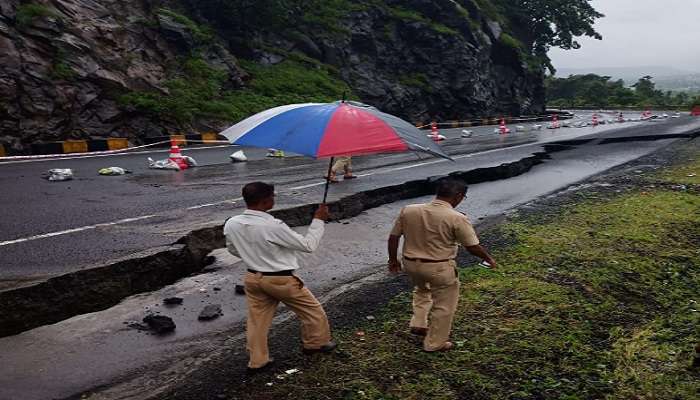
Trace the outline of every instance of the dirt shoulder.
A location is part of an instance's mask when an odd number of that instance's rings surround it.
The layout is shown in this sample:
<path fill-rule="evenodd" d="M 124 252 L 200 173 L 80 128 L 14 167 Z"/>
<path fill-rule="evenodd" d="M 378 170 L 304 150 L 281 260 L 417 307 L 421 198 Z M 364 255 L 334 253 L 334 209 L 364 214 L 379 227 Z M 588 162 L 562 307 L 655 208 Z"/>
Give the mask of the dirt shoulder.
<path fill-rule="evenodd" d="M 174 380 L 174 389 L 154 390 L 154 399 L 260 399 L 283 398 L 320 399 L 404 399 L 408 398 L 531 399 L 623 398 L 628 399 L 691 399 L 700 389 L 700 360 L 695 348 L 700 341 L 700 195 L 700 139 L 681 141 L 660 151 L 597 176 L 561 192 L 520 207 L 504 217 L 485 221 L 479 226 L 481 240 L 489 246 L 500 264 L 495 272 L 477 266 L 472 258 L 460 254 L 461 297 L 452 336 L 458 348 L 450 353 L 428 354 L 421 351 L 418 341 L 406 332 L 411 306 L 406 276 L 388 277 L 358 286 L 325 303 L 340 350 L 329 356 L 302 357 L 296 321 L 274 328 L 269 342 L 277 362 L 275 370 L 249 379 L 244 373 L 246 356 L 241 338 L 231 342 L 230 350 Z M 83 397 L 100 398 L 99 392 Z"/>

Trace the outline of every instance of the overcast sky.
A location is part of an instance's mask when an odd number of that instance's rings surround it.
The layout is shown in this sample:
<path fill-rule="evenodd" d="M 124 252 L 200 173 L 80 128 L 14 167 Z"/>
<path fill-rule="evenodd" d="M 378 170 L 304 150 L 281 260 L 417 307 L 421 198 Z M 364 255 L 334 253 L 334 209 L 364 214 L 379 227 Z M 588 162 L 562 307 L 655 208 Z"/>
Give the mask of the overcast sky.
<path fill-rule="evenodd" d="M 625 67 L 652 66 L 667 66 L 700 73 L 700 0 L 592 0 L 591 4 L 600 12 L 606 14 L 604 18 L 598 19 L 595 25 L 596 29 L 603 37 L 603 41 L 587 38 L 580 38 L 581 48 L 577 50 L 552 49 L 549 54 L 556 68 Z"/>

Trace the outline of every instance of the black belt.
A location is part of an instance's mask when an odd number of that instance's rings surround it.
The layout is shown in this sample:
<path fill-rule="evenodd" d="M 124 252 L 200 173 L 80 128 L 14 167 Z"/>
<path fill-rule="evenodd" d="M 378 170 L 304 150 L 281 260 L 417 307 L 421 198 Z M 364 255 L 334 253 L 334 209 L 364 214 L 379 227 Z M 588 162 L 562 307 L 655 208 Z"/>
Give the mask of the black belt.
<path fill-rule="evenodd" d="M 410 261 L 415 261 L 425 263 L 435 263 L 448 262 L 453 260 L 451 259 L 437 260 L 426 259 L 418 258 L 403 257 L 403 258 Z"/>
<path fill-rule="evenodd" d="M 254 274 L 260 273 L 264 276 L 293 276 L 293 274 L 294 270 L 286 270 L 271 272 L 263 272 L 252 270 L 253 269 L 248 269 L 247 271 Z"/>

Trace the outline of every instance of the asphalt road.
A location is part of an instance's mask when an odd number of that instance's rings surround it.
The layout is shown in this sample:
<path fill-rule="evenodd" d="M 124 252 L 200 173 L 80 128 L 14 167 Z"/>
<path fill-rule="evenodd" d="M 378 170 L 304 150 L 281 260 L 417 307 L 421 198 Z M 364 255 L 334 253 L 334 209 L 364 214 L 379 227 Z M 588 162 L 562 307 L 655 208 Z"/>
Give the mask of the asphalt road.
<path fill-rule="evenodd" d="M 24 400 L 67 397 L 92 388 L 102 388 L 99 399 L 142 398 L 179 381 L 217 355 L 229 351 L 244 351 L 240 342 L 245 310 L 244 298 L 233 294 L 231 289 L 241 278 L 244 267 L 224 251 L 218 251 L 214 272 L 186 278 L 155 292 L 136 295 L 109 309 L 76 317 L 9 337 L 0 338 L 0 398 Z M 522 175 L 508 179 L 471 185 L 468 199 L 457 208 L 475 220 L 504 213 L 515 206 L 576 183 L 594 174 L 637 158 L 672 143 L 675 139 L 602 144 L 596 140 L 553 153 L 550 159 Z M 299 274 L 313 292 L 326 299 L 339 295 L 345 287 L 373 275 L 386 262 L 385 240 L 397 211 L 403 205 L 427 200 L 431 196 L 384 205 L 339 223 L 327 224 L 322 247 L 315 253 L 304 257 L 304 267 Z M 392 163 L 377 157 L 384 166 L 361 168 L 362 179 L 334 186 L 332 195 L 339 196 L 363 189 L 459 170 L 500 164 L 505 161 L 524 157 L 542 148 L 540 143 L 524 143 L 504 149 L 499 148 L 457 155 L 455 164 L 432 159 L 421 162 Z M 213 220 L 239 211 L 238 205 L 225 204 L 187 211 L 179 209 L 161 218 L 170 220 L 156 223 L 146 220 L 140 225 L 116 226 L 54 237 L 91 244 L 115 236 L 114 229 L 122 234 L 139 236 L 145 229 L 164 236 L 168 230 L 187 230 L 199 222 L 211 224 Z M 627 128 L 595 131 L 591 136 L 604 138 L 684 133 L 700 128 L 700 119 L 686 119 L 657 125 L 643 124 Z M 177 324 L 176 334 L 167 336 L 151 336 L 126 327 L 125 322 L 140 320 L 146 312 L 160 312 L 173 318 Z M 315 172 L 306 172 L 307 179 L 295 180 L 293 188 L 304 182 L 309 187 L 294 189 L 287 184 L 279 198 L 281 207 L 318 198 L 323 188 Z M 203 306 L 211 303 L 223 304 L 224 316 L 206 323 L 197 322 L 197 315 Z M 162 298 L 178 295 L 186 300 L 182 307 L 166 308 L 161 305 Z M 278 173 L 291 181 L 296 173 L 277 169 Z M 37 239 L 31 246 L 41 251 L 45 242 Z M 291 160 L 274 160 L 285 164 Z M 277 323 L 286 318 L 280 314 Z"/>
<path fill-rule="evenodd" d="M 167 158 L 167 150 L 105 157 L 70 158 L 45 161 L 0 162 L 0 206 L 4 210 L 0 222 L 0 288 L 110 262 L 159 246 L 167 246 L 192 229 L 221 221 L 242 207 L 239 195 L 242 185 L 253 180 L 264 180 L 277 184 L 280 206 L 319 202 L 328 161 L 295 156 L 279 159 L 264 158 L 265 150 L 244 149 L 251 161 L 232 164 L 227 157 L 237 148 L 225 147 L 190 149 L 183 151 L 197 160 L 200 167 L 180 172 L 147 169 L 146 158 Z M 503 135 L 493 134 L 494 126 L 472 128 L 472 138 L 460 138 L 463 128 L 440 131 L 448 139 L 440 143 L 446 151 L 456 158 L 456 164 L 408 153 L 353 157 L 356 173 L 361 179 L 332 186 L 330 200 L 363 190 L 403 182 L 419 176 L 428 176 L 514 161 L 540 150 L 543 143 L 590 136 L 603 137 L 685 132 L 697 120 L 684 117 L 660 122 L 635 122 L 594 127 L 530 130 L 532 124 L 523 124 L 528 131 Z M 72 168 L 77 178 L 64 182 L 50 182 L 40 177 L 49 168 Z M 134 171 L 130 175 L 111 177 L 97 175 L 97 169 L 108 166 L 119 166 Z"/>

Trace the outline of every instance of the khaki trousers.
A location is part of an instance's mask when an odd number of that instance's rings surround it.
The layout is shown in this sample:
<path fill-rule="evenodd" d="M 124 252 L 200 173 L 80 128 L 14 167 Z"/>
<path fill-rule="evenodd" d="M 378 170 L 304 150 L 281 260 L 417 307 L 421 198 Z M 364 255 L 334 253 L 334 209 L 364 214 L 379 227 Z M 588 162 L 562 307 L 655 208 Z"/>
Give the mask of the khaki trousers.
<path fill-rule="evenodd" d="M 351 157 L 345 156 L 339 156 L 336 161 L 333 165 L 331 169 L 332 173 L 336 173 L 342 170 L 345 175 L 349 175 L 352 171 L 352 166 Z"/>
<path fill-rule="evenodd" d="M 436 351 L 443 347 L 450 335 L 452 324 L 458 301 L 459 291 L 459 281 L 456 270 L 456 263 L 451 261 L 436 263 L 425 263 L 418 261 L 412 261 L 404 259 L 403 265 L 414 286 L 413 297 L 413 315 L 410 323 L 410 327 L 428 328 L 428 333 L 424 340 L 424 351 Z"/>
<path fill-rule="evenodd" d="M 248 272 L 244 280 L 246 296 L 248 301 L 247 330 L 247 348 L 250 358 L 248 368 L 258 368 L 263 366 L 269 361 L 268 334 L 277 306 L 281 302 L 291 309 L 299 318 L 301 322 L 301 335 L 304 348 L 317 349 L 331 341 L 330 329 L 327 317 L 323 307 L 297 276 L 264 276 L 259 273 L 252 273 Z"/>

